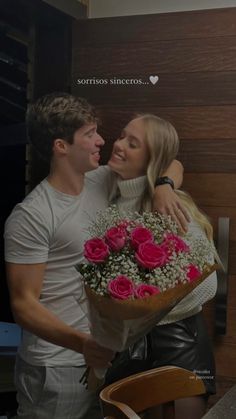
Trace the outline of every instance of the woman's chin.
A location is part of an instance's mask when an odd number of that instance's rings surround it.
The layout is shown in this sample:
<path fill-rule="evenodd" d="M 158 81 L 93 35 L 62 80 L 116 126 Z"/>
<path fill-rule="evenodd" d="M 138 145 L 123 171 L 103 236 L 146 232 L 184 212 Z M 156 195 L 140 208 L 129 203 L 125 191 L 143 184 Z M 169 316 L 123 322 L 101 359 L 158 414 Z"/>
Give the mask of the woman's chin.
<path fill-rule="evenodd" d="M 109 163 L 107 163 L 111 170 L 119 174 L 118 172 L 119 170 L 116 163 L 111 159 L 107 162 Z"/>

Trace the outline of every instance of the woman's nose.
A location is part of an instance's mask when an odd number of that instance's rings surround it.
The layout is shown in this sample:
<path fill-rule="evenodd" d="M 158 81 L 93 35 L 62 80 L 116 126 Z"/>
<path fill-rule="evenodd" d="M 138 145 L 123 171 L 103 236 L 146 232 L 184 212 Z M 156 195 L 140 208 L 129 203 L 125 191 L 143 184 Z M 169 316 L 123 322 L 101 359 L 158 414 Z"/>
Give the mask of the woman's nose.
<path fill-rule="evenodd" d="M 114 143 L 114 148 L 117 150 L 122 150 L 124 147 L 124 143 L 123 139 L 117 139 Z"/>

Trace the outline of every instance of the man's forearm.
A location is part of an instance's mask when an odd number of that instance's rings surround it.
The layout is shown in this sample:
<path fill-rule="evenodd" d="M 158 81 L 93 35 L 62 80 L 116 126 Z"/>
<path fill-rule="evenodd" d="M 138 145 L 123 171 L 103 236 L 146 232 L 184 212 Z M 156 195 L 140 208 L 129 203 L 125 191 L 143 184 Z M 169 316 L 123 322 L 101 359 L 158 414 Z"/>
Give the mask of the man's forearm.
<path fill-rule="evenodd" d="M 83 348 L 84 340 L 87 335 L 74 329 L 65 323 L 44 307 L 41 303 L 30 296 L 24 300 L 20 300 L 12 304 L 12 308 L 15 320 L 20 326 L 45 340 L 55 344 L 78 352 L 83 353 Z"/>

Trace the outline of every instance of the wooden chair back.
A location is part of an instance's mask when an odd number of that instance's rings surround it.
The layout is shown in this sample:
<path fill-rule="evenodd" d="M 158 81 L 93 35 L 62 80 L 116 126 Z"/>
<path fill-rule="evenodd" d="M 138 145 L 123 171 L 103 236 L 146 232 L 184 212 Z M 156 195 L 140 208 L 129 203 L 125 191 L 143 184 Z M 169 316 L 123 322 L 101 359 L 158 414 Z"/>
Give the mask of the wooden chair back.
<path fill-rule="evenodd" d="M 165 366 L 133 375 L 120 380 L 104 388 L 100 394 L 100 400 L 102 407 L 104 419 L 139 419 L 138 413 L 142 412 L 155 406 L 164 405 L 163 409 L 168 411 L 168 418 L 174 418 L 174 400 L 204 394 L 206 391 L 202 380 L 192 372 L 185 369 L 173 366 Z"/>

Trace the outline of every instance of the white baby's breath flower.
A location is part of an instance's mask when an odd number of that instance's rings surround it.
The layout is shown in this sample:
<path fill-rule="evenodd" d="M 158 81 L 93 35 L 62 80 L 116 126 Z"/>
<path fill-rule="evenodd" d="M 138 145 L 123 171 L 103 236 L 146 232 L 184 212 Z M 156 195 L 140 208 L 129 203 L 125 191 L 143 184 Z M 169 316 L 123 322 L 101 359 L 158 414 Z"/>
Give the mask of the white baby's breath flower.
<path fill-rule="evenodd" d="M 85 283 L 102 295 L 108 295 L 107 287 L 110 280 L 115 278 L 121 274 L 131 279 L 135 285 L 142 283 L 158 286 L 161 291 L 174 287 L 178 284 L 187 282 L 187 273 L 189 265 L 194 265 L 201 271 L 211 262 L 214 251 L 212 244 L 205 237 L 193 237 L 189 233 L 183 239 L 189 246 L 190 251 L 179 251 L 172 248 L 167 261 L 164 266 L 153 269 L 145 269 L 140 266 L 135 256 L 136 250 L 132 247 L 130 239 L 130 232 L 136 227 L 142 226 L 148 229 L 152 232 L 155 243 L 159 246 L 165 239 L 165 233 L 178 234 L 178 228 L 175 222 L 170 218 L 172 217 L 150 212 L 138 213 L 128 213 L 125 218 L 121 217 L 116 206 L 111 206 L 107 210 L 98 213 L 97 221 L 90 224 L 89 232 L 92 237 L 104 238 L 106 231 L 113 227 L 122 225 L 126 230 L 128 238 L 125 246 L 119 251 L 111 251 L 104 263 L 94 264 L 85 263 L 77 265 L 77 269 L 81 274 Z"/>

